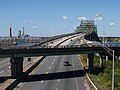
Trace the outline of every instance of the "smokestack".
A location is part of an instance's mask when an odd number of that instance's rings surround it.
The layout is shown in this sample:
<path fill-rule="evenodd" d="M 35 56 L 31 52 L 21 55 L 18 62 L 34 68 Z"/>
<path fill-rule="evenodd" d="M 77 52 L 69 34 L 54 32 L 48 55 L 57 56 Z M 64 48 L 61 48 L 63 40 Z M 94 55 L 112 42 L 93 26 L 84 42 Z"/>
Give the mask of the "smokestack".
<path fill-rule="evenodd" d="M 10 33 L 9 34 L 11 39 L 12 35 L 12 28 L 11 26 L 9 30 Z"/>
<path fill-rule="evenodd" d="M 24 36 L 24 26 L 23 28 L 23 32 L 22 36 Z"/>
<path fill-rule="evenodd" d="M 18 33 L 18 38 L 21 38 L 21 30 L 19 30 Z"/>

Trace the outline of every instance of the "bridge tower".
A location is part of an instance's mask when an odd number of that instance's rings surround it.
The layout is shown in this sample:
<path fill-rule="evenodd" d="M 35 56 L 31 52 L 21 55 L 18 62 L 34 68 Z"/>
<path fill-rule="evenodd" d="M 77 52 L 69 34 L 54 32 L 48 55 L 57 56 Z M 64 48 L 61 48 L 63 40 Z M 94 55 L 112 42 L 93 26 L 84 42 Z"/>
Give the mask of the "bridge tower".
<path fill-rule="evenodd" d="M 94 20 L 82 20 L 80 26 L 77 27 L 76 32 L 89 33 L 97 33 L 97 27 L 98 26 L 94 25 Z"/>

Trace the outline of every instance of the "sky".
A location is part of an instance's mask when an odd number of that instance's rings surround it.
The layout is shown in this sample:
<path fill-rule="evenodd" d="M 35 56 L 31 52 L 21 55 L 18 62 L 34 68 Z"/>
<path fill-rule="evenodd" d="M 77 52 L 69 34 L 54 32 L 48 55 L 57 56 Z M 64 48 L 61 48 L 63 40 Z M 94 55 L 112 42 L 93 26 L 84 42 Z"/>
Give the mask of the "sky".
<path fill-rule="evenodd" d="M 83 20 L 94 20 L 96 25 L 97 25 L 98 35 L 101 36 L 115 36 L 119 37 L 120 35 L 120 0 L 0 0 L 0 36 L 8 36 L 9 34 L 9 27 L 12 27 L 12 32 L 13 36 L 17 36 L 20 29 L 21 31 L 24 26 L 25 30 L 25 34 L 28 34 L 32 36 L 38 36 L 36 37 L 47 36 L 52 36 L 60 34 L 70 33 L 75 31 L 76 27 L 80 25 L 80 21 Z"/>

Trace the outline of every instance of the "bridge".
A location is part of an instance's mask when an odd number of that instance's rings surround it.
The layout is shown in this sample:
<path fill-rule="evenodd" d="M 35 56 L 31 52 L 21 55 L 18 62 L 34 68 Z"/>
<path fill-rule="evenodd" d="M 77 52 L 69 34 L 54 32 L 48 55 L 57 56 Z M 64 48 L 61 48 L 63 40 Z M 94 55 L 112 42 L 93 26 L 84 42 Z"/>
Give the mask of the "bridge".
<path fill-rule="evenodd" d="M 64 55 L 79 54 L 84 54 L 95 53 L 104 54 L 102 53 L 110 55 L 109 54 L 104 48 L 105 47 L 100 46 L 102 47 L 84 47 L 80 45 L 66 45 L 64 46 L 60 46 L 53 48 L 49 48 L 33 47 L 17 49 L 16 48 L 8 49 L 0 49 L 0 57 L 3 57 L 1 58 L 6 57 L 27 57 L 31 56 L 29 57 L 40 56 L 45 56 Z M 112 50 L 115 50 L 115 55 L 120 55 L 120 47 L 108 47 Z"/>
<path fill-rule="evenodd" d="M 91 47 L 82 45 L 60 45 L 64 42 L 71 39 L 76 37 L 77 39 L 79 36 L 79 39 L 84 40 L 82 39 L 93 41 L 100 41 L 97 35 L 96 30 L 96 25 L 94 28 L 94 25 L 85 24 L 87 26 L 85 27 L 83 24 L 81 27 L 78 27 L 78 31 L 82 29 L 82 30 L 86 29 L 86 27 L 89 27 L 88 30 L 90 28 L 90 34 L 87 30 L 75 33 L 62 35 L 57 37 L 55 37 L 44 42 L 30 46 L 16 47 L 18 46 L 14 47 L 0 48 L 0 57 L 10 57 L 11 69 L 11 76 L 14 78 L 18 77 L 23 71 L 23 57 L 27 57 L 42 56 L 46 56 L 59 55 L 63 55 L 80 54 L 87 54 L 87 57 L 89 61 L 89 68 L 88 68 L 91 72 L 93 69 L 93 63 L 94 55 L 95 53 L 99 53 L 101 56 L 105 55 L 109 55 L 109 52 L 106 52 L 106 51 L 102 45 L 98 46 Z M 109 47 L 110 49 L 115 50 L 115 55 L 118 56 L 120 55 L 120 47 Z M 49 46 L 47 45 L 54 41 L 56 44 L 52 46 Z M 59 43 L 55 42 L 58 41 L 59 39 Z"/>

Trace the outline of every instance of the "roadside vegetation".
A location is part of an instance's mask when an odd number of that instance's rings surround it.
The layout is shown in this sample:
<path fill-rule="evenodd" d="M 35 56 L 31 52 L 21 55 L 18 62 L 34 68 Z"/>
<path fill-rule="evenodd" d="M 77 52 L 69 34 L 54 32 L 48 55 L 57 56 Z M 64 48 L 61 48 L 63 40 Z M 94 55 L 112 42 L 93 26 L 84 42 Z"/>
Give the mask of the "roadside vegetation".
<path fill-rule="evenodd" d="M 108 42 L 120 42 L 120 37 L 105 37 L 105 41 Z M 102 40 L 104 38 L 102 37 L 98 37 Z"/>
<path fill-rule="evenodd" d="M 94 61 L 94 73 L 90 74 L 89 75 L 91 79 L 92 80 L 99 90 L 111 90 L 112 84 L 112 60 L 105 61 L 104 59 L 104 67 L 102 68 L 100 67 L 99 62 L 99 56 L 95 56 Z M 118 60 L 115 60 L 115 90 L 120 90 L 120 60 L 116 59 Z M 87 61 L 85 53 L 84 55 L 80 55 L 80 57 L 84 66 L 86 67 L 87 65 Z M 94 90 L 93 88 L 92 90 Z"/>

